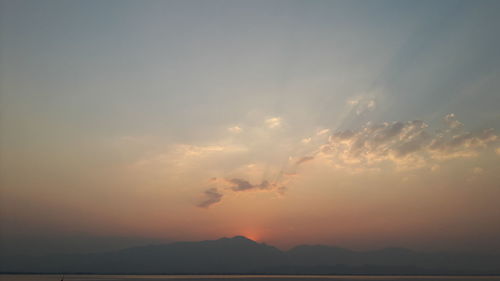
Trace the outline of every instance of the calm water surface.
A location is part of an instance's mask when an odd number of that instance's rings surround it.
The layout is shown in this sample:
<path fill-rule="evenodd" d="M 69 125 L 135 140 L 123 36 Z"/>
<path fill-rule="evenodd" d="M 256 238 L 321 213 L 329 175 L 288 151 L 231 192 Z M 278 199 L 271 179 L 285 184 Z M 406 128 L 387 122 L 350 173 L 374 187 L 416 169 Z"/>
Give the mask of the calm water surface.
<path fill-rule="evenodd" d="M 184 275 L 180 276 L 170 275 L 66 275 L 64 278 L 65 281 L 178 281 L 212 281 L 216 280 L 231 281 L 297 281 L 301 280 L 308 281 L 361 281 L 365 280 L 374 281 L 441 281 L 500 281 L 500 276 L 482 276 L 478 277 L 470 276 L 339 276 L 306 276 L 284 275 L 254 275 L 250 276 L 246 275 L 224 275 L 220 276 L 214 275 Z M 0 275 L 0 281 L 60 281 L 60 275 Z"/>

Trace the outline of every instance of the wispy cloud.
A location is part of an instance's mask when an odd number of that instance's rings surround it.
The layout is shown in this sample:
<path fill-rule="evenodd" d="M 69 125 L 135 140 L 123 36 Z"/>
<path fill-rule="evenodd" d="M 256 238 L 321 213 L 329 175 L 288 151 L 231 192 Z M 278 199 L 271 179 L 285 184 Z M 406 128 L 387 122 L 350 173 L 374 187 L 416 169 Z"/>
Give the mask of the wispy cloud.
<path fill-rule="evenodd" d="M 360 116 L 372 111 L 376 108 L 377 104 L 374 98 L 370 97 L 361 96 L 354 98 L 347 101 L 348 105 L 352 106 L 352 110 L 356 115 Z"/>
<path fill-rule="evenodd" d="M 234 133 L 238 133 L 242 132 L 243 129 L 239 126 L 232 126 L 234 127 L 229 127 L 228 130 L 229 132 Z"/>
<path fill-rule="evenodd" d="M 272 129 L 273 128 L 279 127 L 282 123 L 282 119 L 279 117 L 273 117 L 268 119 L 267 120 L 266 118 L 265 123 L 267 127 Z"/>
<path fill-rule="evenodd" d="M 312 156 L 305 156 L 303 157 L 302 157 L 296 161 L 296 165 L 300 165 L 309 161 L 313 160 L 315 158 Z"/>
<path fill-rule="evenodd" d="M 318 131 L 316 135 L 319 136 L 325 135 L 329 133 L 330 131 L 330 129 L 325 129 Z"/>

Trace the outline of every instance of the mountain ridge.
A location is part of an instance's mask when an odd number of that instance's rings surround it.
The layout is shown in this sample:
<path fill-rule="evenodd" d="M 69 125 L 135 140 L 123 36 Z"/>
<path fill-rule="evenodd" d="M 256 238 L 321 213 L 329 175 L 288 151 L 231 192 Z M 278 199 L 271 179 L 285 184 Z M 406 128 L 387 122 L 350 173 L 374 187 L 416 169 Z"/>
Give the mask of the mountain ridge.
<path fill-rule="evenodd" d="M 459 254 L 418 252 L 403 248 L 390 247 L 372 251 L 355 251 L 341 247 L 322 245 L 299 245 L 286 251 L 281 250 L 273 246 L 257 242 L 242 236 L 229 237 L 212 240 L 176 242 L 133 247 L 125 249 L 100 253 L 51 255 L 40 257 L 21 256 L 0 258 L 0 273 L 25 273 L 29 272 L 46 273 L 62 272 L 69 273 L 135 274 L 500 274 L 500 255 Z"/>

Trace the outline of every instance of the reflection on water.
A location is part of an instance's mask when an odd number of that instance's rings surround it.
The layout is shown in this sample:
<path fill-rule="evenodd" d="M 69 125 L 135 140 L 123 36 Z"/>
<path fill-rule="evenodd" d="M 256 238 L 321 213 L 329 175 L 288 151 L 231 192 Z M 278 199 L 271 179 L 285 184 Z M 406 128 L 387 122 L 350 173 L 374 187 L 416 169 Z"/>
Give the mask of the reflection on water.
<path fill-rule="evenodd" d="M 187 281 L 212 281 L 216 280 L 233 281 L 231 280 L 240 281 L 308 281 L 354 281 L 352 280 L 361 281 L 365 280 L 376 281 L 424 281 L 440 280 L 447 281 L 500 281 L 500 276 L 342 276 L 338 275 L 334 276 L 309 276 L 287 275 L 64 275 L 64 281 L 174 281 L 178 280 Z M 0 281 L 60 281 L 61 275 L 0 275 Z"/>

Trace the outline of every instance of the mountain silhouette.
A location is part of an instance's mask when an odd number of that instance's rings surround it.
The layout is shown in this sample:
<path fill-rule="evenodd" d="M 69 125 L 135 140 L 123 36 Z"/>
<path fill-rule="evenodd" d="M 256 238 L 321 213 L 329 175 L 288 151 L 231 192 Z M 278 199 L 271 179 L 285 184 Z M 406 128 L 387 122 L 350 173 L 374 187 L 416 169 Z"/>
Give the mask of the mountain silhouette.
<path fill-rule="evenodd" d="M 71 254 L 49 255 L 40 257 L 18 256 L 2 256 L 0 262 L 0 272 L 33 273 L 99 273 L 122 274 L 500 274 L 500 255 L 459 254 L 441 253 L 423 253 L 401 248 L 389 248 L 373 251 L 357 251 L 336 247 L 320 245 L 299 245 L 287 251 L 282 251 L 272 246 L 254 241 L 242 236 L 195 242 L 180 242 L 136 247 L 115 251 L 86 254 Z"/>

